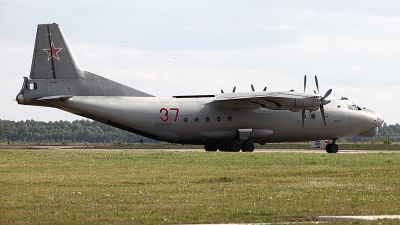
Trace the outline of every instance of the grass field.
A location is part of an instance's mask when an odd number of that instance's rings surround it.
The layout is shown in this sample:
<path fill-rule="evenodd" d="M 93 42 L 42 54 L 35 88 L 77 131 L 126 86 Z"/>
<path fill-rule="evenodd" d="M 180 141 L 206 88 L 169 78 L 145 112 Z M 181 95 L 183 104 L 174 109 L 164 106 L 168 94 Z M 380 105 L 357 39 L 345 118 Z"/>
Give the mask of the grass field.
<path fill-rule="evenodd" d="M 2 149 L 0 153 L 0 224 L 163 224 L 206 223 L 229 223 L 292 222 L 313 221 L 316 216 L 329 215 L 375 215 L 400 214 L 400 154 L 315 154 L 293 153 L 233 153 L 140 151 L 128 150 L 118 151 L 96 150 L 10 150 Z M 385 223 L 396 224 L 400 221 L 382 221 Z M 376 225 L 381 222 L 369 222 Z"/>

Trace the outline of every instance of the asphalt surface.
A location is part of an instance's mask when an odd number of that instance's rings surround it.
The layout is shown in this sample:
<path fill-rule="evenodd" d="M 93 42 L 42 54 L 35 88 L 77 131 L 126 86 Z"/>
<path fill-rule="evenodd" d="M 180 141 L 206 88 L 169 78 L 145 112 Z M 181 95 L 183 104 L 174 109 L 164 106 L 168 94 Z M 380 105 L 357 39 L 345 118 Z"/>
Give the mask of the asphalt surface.
<path fill-rule="evenodd" d="M 262 152 L 266 153 L 279 152 L 288 152 L 311 153 L 322 153 L 326 154 L 326 153 L 325 149 L 316 148 L 314 149 L 255 149 L 254 153 L 255 152 Z M 103 149 L 108 151 L 117 150 L 124 150 L 147 151 L 163 151 L 184 152 L 203 152 L 206 150 L 202 149 Z M 363 153 L 400 153 L 400 150 L 339 150 L 338 154 L 347 154 L 352 153 L 350 154 Z M 52 149 L 56 150 L 61 149 L 71 149 L 78 150 L 80 146 L 29 146 L 28 148 L 35 149 Z M 102 149 L 92 149 L 95 150 L 104 150 Z M 25 148 L 27 148 L 25 145 L 24 149 Z"/>

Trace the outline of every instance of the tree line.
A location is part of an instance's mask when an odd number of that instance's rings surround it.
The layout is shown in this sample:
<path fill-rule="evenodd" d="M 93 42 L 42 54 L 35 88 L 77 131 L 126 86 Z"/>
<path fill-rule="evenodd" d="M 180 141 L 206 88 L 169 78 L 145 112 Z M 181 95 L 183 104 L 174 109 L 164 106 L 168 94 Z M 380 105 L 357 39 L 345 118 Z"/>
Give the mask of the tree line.
<path fill-rule="evenodd" d="M 37 143 L 50 144 L 87 143 L 137 143 L 141 141 L 148 143 L 156 142 L 154 140 L 106 125 L 99 122 L 88 120 L 62 121 L 46 122 L 30 120 L 20 121 L 0 120 L 0 142 L 5 143 Z"/>
<path fill-rule="evenodd" d="M 368 138 L 357 136 L 351 136 L 343 138 L 341 138 L 342 141 L 353 142 L 362 142 L 381 141 L 400 142 L 400 126 L 397 122 L 395 125 L 387 125 L 387 123 L 384 123 L 380 128 L 379 126 L 379 131 L 377 136 L 373 138 Z"/>
<path fill-rule="evenodd" d="M 62 121 L 46 122 L 30 120 L 20 121 L 0 120 L 0 142 L 5 143 L 65 143 L 63 144 L 72 143 L 137 143 L 141 142 L 148 143 L 152 143 L 157 141 L 106 125 L 99 122 L 88 120 Z M 395 125 L 387 125 L 385 122 L 379 129 L 379 134 L 373 138 L 365 138 L 358 136 L 352 136 L 338 139 L 339 141 L 350 142 L 368 142 L 386 140 L 393 142 L 400 142 L 400 125 L 396 123 Z"/>

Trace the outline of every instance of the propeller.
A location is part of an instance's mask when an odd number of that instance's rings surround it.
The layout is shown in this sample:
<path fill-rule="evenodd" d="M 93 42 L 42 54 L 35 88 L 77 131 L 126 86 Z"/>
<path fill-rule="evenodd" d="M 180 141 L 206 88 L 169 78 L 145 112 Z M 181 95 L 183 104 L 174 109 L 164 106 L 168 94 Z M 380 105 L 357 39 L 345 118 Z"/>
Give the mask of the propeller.
<path fill-rule="evenodd" d="M 325 116 L 324 107 L 322 107 L 330 102 L 330 100 L 326 100 L 327 97 L 331 94 L 332 90 L 333 89 L 329 89 L 324 95 L 324 96 L 320 98 L 320 105 L 319 107 L 324 124 L 326 127 L 326 120 Z M 302 109 L 302 127 L 304 128 L 305 110 L 306 109 Z M 319 95 L 319 85 L 317 76 L 315 76 L 315 82 L 318 93 Z M 304 77 L 304 92 L 305 94 L 306 84 L 306 80 L 307 82 L 306 75 Z M 314 93 L 317 94 L 315 90 L 314 89 Z"/>
<path fill-rule="evenodd" d="M 326 100 L 327 97 L 331 94 L 332 90 L 333 89 L 329 89 L 325 94 L 320 100 L 320 108 L 319 106 L 321 114 L 325 127 L 326 125 L 326 121 L 325 116 L 324 109 L 323 105 L 327 104 L 331 101 L 330 100 Z M 319 95 L 319 90 L 318 79 L 316 75 L 315 77 L 315 81 L 318 93 Z"/>
<path fill-rule="evenodd" d="M 319 95 L 319 88 L 317 76 L 315 74 L 315 81 L 318 93 Z"/>
<path fill-rule="evenodd" d="M 304 128 L 304 121 L 306 116 L 305 113 L 305 109 L 302 109 L 302 128 Z M 304 79 L 304 93 L 305 93 L 307 78 L 305 74 Z"/>
<path fill-rule="evenodd" d="M 254 93 L 255 89 L 253 85 L 251 83 L 251 88 Z M 266 91 L 267 89 L 267 87 L 264 87 L 263 91 Z"/>
<path fill-rule="evenodd" d="M 232 93 L 235 93 L 236 89 L 236 87 L 235 85 L 232 91 Z M 221 89 L 221 93 L 224 93 L 223 89 Z"/>
<path fill-rule="evenodd" d="M 330 100 L 326 100 L 327 97 L 331 94 L 332 90 L 333 89 L 329 89 L 325 94 L 320 100 L 321 101 L 320 106 L 321 115 L 323 119 L 324 124 L 326 127 L 326 121 L 325 116 L 324 109 L 323 105 L 327 104 L 331 101 Z"/>

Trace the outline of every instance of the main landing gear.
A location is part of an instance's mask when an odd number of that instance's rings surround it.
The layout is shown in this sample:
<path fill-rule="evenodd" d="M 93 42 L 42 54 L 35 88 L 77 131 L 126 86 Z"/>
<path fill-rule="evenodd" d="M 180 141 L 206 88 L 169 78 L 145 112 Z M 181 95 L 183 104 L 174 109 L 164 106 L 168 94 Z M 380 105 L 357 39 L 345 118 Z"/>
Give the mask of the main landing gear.
<path fill-rule="evenodd" d="M 253 142 L 249 141 L 246 141 L 241 144 L 237 141 L 233 141 L 233 142 L 226 143 L 222 145 L 205 145 L 205 150 L 208 151 L 216 151 L 218 150 L 228 152 L 239 152 L 241 149 L 242 151 L 243 152 L 253 152 L 254 150 L 254 146 Z"/>
<path fill-rule="evenodd" d="M 335 143 L 337 139 L 333 139 L 332 142 L 333 143 L 327 144 L 326 148 L 326 152 L 329 153 L 337 153 L 339 149 L 337 144 L 335 144 Z"/>

